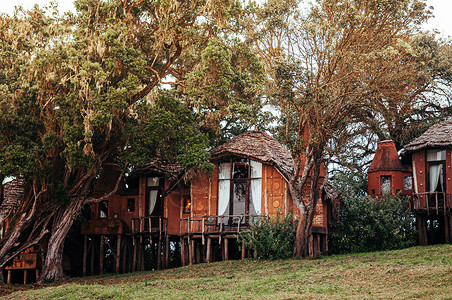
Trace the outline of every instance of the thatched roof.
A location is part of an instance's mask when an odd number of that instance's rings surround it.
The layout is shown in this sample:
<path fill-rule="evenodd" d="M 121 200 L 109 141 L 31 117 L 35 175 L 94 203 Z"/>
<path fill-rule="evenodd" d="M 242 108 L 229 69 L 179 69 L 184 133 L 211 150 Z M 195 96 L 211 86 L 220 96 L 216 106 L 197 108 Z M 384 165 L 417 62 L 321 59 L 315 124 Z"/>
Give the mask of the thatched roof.
<path fill-rule="evenodd" d="M 448 148 L 452 147 L 452 118 L 431 126 L 426 132 L 409 144 L 405 146 L 405 151 L 410 152 L 432 148 Z"/>
<path fill-rule="evenodd" d="M 368 170 L 368 173 L 379 171 L 405 171 L 405 168 L 403 167 L 398 155 L 395 145 L 395 141 L 388 140 L 384 141 L 378 143 L 378 146 L 371 164 Z"/>
<path fill-rule="evenodd" d="M 140 176 L 145 174 L 150 173 L 164 174 L 168 176 L 170 180 L 176 179 L 186 168 L 177 162 L 169 162 L 162 159 L 158 157 L 153 157 L 145 166 L 138 168 L 133 172 L 133 176 Z"/>
<path fill-rule="evenodd" d="M 273 165 L 287 180 L 292 176 L 294 168 L 294 163 L 291 155 L 288 150 L 283 147 L 276 139 L 261 131 L 249 131 L 233 138 L 210 152 L 213 160 L 216 160 L 222 157 L 233 156 L 237 156 L 247 158 L 267 164 Z"/>

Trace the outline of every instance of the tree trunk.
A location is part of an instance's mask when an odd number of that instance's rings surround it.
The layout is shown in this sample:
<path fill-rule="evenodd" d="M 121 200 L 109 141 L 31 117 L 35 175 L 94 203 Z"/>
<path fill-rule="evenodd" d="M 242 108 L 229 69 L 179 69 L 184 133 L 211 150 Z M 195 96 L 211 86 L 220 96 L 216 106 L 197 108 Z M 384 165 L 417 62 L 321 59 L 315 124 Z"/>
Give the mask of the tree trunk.
<path fill-rule="evenodd" d="M 306 208 L 301 204 L 297 206 L 300 212 L 300 217 L 299 222 L 297 228 L 296 236 L 294 246 L 293 256 L 298 257 L 307 256 L 309 253 L 308 249 L 309 243 L 309 239 L 312 234 L 312 225 L 313 221 L 316 211 L 317 202 L 319 197 L 319 186 L 318 186 L 320 174 L 320 169 L 322 162 L 321 156 L 317 155 L 314 155 L 314 163 L 311 172 L 311 184 L 309 201 Z M 299 187 L 300 191 L 299 194 L 302 195 L 302 191 L 303 187 Z M 301 198 L 300 201 L 304 201 Z"/>
<path fill-rule="evenodd" d="M 39 277 L 39 281 L 57 281 L 65 278 L 66 277 L 63 271 L 63 264 L 62 266 L 65 239 L 75 219 L 78 215 L 84 203 L 85 198 L 81 197 L 72 200 L 68 207 L 60 207 L 58 212 L 53 221 L 52 232 L 48 244 L 48 246 L 42 271 Z"/>

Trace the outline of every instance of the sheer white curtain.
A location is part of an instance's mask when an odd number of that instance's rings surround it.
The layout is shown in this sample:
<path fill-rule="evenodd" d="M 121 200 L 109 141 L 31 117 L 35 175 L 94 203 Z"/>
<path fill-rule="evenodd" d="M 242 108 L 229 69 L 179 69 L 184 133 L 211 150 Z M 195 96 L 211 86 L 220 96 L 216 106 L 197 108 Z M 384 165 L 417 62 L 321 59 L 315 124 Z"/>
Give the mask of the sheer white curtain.
<path fill-rule="evenodd" d="M 437 164 L 439 165 L 430 165 L 430 173 L 429 177 L 430 183 L 430 192 L 435 192 L 435 191 L 437 188 L 439 182 L 442 169 L 442 164 Z"/>
<path fill-rule="evenodd" d="M 228 214 L 227 211 L 228 206 L 230 197 L 230 163 L 221 163 L 219 167 L 219 183 L 218 206 L 218 213 L 219 215 L 223 215 Z M 228 179 L 226 180 L 221 180 L 223 179 Z"/>
<path fill-rule="evenodd" d="M 158 190 L 150 190 L 149 195 L 149 208 L 148 215 L 151 215 L 155 207 L 158 195 Z"/>
<path fill-rule="evenodd" d="M 250 189 L 251 187 L 250 196 L 250 208 L 249 213 L 252 214 L 261 215 L 262 189 L 262 164 L 255 161 L 251 161 L 251 179 Z"/>

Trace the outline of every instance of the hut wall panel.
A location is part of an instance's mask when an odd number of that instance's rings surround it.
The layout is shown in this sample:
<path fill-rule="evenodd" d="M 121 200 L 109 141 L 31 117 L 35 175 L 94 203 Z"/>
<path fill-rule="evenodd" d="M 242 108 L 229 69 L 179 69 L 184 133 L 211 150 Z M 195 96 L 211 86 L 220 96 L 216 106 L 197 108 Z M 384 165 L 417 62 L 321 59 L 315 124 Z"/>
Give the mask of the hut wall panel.
<path fill-rule="evenodd" d="M 446 188 L 446 192 L 448 193 L 452 193 L 452 152 L 449 148 L 446 152 L 446 168 L 445 172 Z"/>
<path fill-rule="evenodd" d="M 191 181 L 191 186 L 192 216 L 200 216 L 208 214 L 209 194 L 209 176 L 205 174 L 201 174 L 201 175 Z"/>
<path fill-rule="evenodd" d="M 399 171 L 376 171 L 368 174 L 368 195 L 379 197 L 382 196 L 381 189 L 381 176 L 391 176 L 391 194 L 395 194 L 399 191 L 403 193 L 404 191 L 404 177 L 406 173 Z M 375 194 L 372 194 L 372 189 L 375 189 Z"/>
<path fill-rule="evenodd" d="M 285 207 L 284 208 L 285 198 L 285 184 L 284 186 L 285 181 L 281 174 L 272 166 L 267 166 L 267 176 L 266 180 L 267 186 L 268 213 L 271 218 L 277 214 L 278 210 L 282 213 L 284 213 Z M 264 203 L 266 198 L 263 198 Z"/>
<path fill-rule="evenodd" d="M 182 209 L 183 201 L 183 196 L 188 195 L 190 191 L 188 188 L 182 189 L 178 188 L 171 192 L 165 199 L 165 216 L 168 221 L 168 235 L 178 235 L 180 230 L 180 214 Z"/>
<path fill-rule="evenodd" d="M 211 197 L 210 202 L 210 212 L 207 213 L 210 215 L 218 215 L 218 165 L 215 165 L 215 168 L 212 173 L 212 178 L 211 176 L 210 181 Z"/>
<path fill-rule="evenodd" d="M 413 170 L 417 173 L 413 175 L 417 176 L 416 177 L 416 182 L 413 184 L 417 184 L 417 192 L 420 193 L 425 193 L 426 191 L 426 174 L 425 151 L 418 151 L 420 152 L 413 153 L 412 161 L 414 166 Z M 421 208 L 425 206 L 425 195 L 420 195 Z"/>

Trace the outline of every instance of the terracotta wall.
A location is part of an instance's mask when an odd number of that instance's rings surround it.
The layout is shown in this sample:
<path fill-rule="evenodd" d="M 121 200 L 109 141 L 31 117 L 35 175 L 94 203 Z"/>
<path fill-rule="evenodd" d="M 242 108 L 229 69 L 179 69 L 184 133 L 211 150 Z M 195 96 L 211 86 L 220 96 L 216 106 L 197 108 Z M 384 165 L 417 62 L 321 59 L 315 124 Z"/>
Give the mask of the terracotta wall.
<path fill-rule="evenodd" d="M 404 177 L 413 175 L 411 172 L 395 171 L 376 171 L 374 172 L 368 173 L 368 195 L 375 197 L 382 197 L 381 188 L 381 176 L 391 176 L 391 193 L 394 194 L 398 193 L 400 191 L 402 195 L 412 195 L 413 190 L 404 190 Z M 414 182 L 413 187 L 414 189 Z M 375 193 L 372 192 L 375 191 Z"/>

